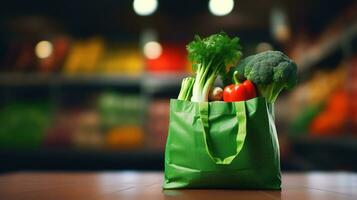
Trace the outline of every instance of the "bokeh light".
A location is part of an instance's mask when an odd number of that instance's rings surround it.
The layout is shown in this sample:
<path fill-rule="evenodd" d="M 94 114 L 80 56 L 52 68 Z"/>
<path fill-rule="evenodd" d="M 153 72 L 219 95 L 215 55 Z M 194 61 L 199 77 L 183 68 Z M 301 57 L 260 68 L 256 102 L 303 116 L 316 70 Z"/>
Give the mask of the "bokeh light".
<path fill-rule="evenodd" d="M 259 53 L 270 50 L 273 50 L 273 48 L 271 44 L 266 42 L 262 42 L 258 44 L 256 48 L 256 52 Z"/>
<path fill-rule="evenodd" d="M 38 43 L 37 44 L 35 48 L 35 53 L 37 57 L 42 59 L 45 58 L 49 57 L 52 54 L 53 50 L 53 45 L 48 41 L 41 41 Z"/>
<path fill-rule="evenodd" d="M 133 8 L 136 14 L 143 16 L 147 16 L 153 14 L 156 10 L 158 6 L 158 1 L 156 0 L 134 0 L 133 3 Z"/>
<path fill-rule="evenodd" d="M 151 41 L 147 43 L 144 46 L 143 50 L 145 57 L 147 57 L 149 59 L 157 59 L 162 53 L 162 48 L 160 44 L 161 43 L 159 43 L 155 41 Z"/>
<path fill-rule="evenodd" d="M 209 3 L 209 9 L 212 14 L 218 16 L 223 16 L 229 14 L 233 9 L 234 5 L 234 1 L 232 0 L 210 0 Z"/>

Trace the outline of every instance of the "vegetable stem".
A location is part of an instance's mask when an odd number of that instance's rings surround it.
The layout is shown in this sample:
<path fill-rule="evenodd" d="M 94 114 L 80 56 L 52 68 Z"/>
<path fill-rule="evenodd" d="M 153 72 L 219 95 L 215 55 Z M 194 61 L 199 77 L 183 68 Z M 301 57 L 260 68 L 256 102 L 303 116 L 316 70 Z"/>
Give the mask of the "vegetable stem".
<path fill-rule="evenodd" d="M 240 84 L 240 81 L 238 79 L 238 71 L 235 71 L 233 75 L 233 83 L 236 84 Z"/>

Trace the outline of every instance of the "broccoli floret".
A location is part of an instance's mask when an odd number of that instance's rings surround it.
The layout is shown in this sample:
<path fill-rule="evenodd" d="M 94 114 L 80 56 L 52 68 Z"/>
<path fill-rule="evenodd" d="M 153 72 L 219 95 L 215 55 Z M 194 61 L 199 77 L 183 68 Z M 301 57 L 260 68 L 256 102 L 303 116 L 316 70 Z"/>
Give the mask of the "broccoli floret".
<path fill-rule="evenodd" d="M 250 56 L 244 59 L 235 67 L 230 70 L 229 74 L 233 74 L 235 70 L 238 71 L 238 79 L 242 81 L 243 80 L 247 79 L 253 82 L 256 86 L 260 95 L 266 98 L 268 102 L 274 103 L 276 99 L 280 92 L 284 89 L 289 89 L 296 85 L 297 79 L 297 67 L 295 63 L 284 54 L 278 51 L 267 51 L 254 55 Z M 225 80 L 226 85 L 231 80 Z"/>

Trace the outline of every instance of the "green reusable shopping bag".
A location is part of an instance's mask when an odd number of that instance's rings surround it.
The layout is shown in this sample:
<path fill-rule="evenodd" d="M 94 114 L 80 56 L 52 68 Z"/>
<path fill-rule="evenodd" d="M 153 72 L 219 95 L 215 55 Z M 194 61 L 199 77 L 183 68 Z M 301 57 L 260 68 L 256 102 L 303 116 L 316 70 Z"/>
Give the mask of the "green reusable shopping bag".
<path fill-rule="evenodd" d="M 279 149 L 276 130 L 274 120 L 273 105 L 269 103 L 263 97 L 258 97 L 247 101 L 229 103 L 225 102 L 203 102 L 199 103 L 172 99 L 170 103 L 170 117 L 169 130 L 165 153 L 165 166 L 164 189 L 189 188 L 229 188 L 252 189 L 280 189 L 281 183 Z"/>

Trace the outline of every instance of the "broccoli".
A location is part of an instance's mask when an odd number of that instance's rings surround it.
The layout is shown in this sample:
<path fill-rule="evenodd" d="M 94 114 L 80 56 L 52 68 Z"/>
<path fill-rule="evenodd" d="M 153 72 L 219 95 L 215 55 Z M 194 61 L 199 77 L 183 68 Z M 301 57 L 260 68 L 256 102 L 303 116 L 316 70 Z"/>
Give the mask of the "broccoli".
<path fill-rule="evenodd" d="M 296 85 L 297 79 L 297 65 L 284 54 L 279 51 L 267 51 L 254 55 L 250 56 L 242 60 L 236 67 L 231 68 L 227 77 L 233 77 L 234 71 L 238 71 L 238 79 L 242 81 L 247 79 L 253 82 L 256 86 L 260 95 L 266 98 L 268 102 L 274 103 L 276 99 L 280 92 L 284 89 L 289 89 Z M 228 84 L 233 80 L 224 79 L 224 84 Z"/>

